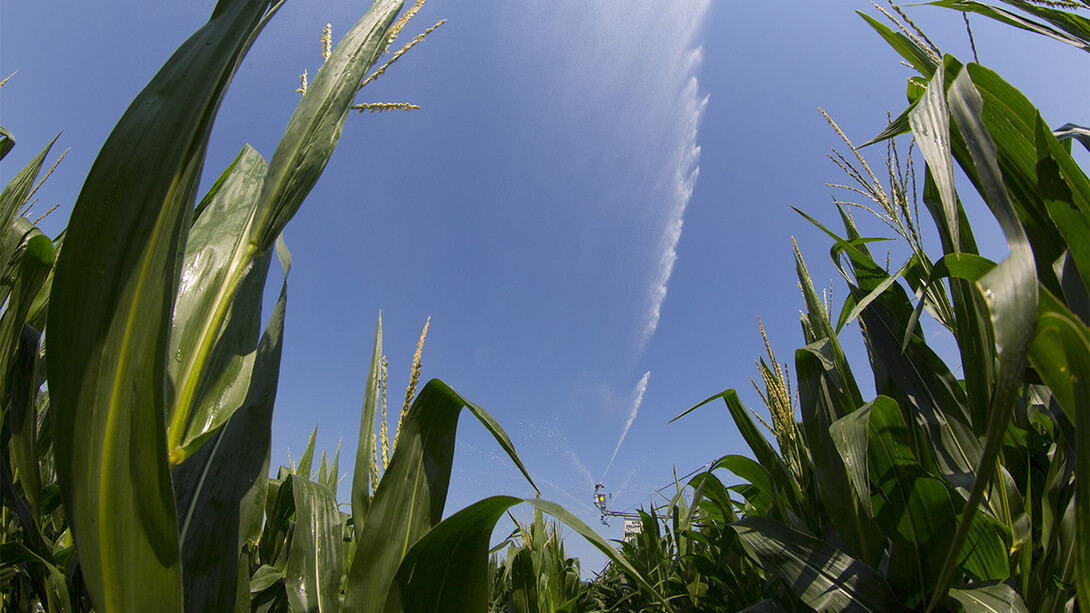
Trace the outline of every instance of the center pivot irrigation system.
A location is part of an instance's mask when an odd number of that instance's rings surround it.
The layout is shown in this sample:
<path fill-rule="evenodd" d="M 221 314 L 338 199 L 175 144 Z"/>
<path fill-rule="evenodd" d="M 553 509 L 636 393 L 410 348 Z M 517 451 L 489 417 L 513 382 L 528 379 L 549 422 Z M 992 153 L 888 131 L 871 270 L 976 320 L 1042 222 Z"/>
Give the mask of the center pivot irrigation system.
<path fill-rule="evenodd" d="M 640 514 L 630 511 L 616 511 L 612 509 L 612 493 L 607 494 L 602 492 L 604 485 L 600 482 L 595 484 L 593 498 L 594 507 L 599 511 L 602 525 L 609 526 L 609 518 L 614 517 L 624 518 L 624 528 L 626 537 L 631 533 L 638 531 L 640 523 Z M 680 491 L 682 481 L 699 472 L 708 469 L 714 462 L 709 462 L 681 477 L 677 477 L 671 482 L 652 492 L 650 498 L 668 488 L 675 487 Z M 667 516 L 653 513 L 648 514 L 665 520 Z"/>

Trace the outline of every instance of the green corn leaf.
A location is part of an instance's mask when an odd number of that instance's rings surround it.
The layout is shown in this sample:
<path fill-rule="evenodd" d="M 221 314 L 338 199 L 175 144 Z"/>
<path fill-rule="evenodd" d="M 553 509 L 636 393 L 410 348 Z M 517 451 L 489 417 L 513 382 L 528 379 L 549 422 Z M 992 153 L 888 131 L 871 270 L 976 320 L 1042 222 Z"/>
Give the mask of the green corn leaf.
<path fill-rule="evenodd" d="M 34 231 L 22 247 L 11 292 L 5 309 L 0 319 L 0 398 L 11 398 L 6 417 L 11 431 L 11 458 L 24 494 L 28 499 L 35 525 L 25 527 L 26 530 L 37 530 L 41 507 L 42 482 L 37 449 L 37 427 L 36 404 L 40 384 L 38 372 L 40 332 L 26 323 L 33 302 L 53 265 L 53 249 L 51 241 L 39 232 Z"/>
<path fill-rule="evenodd" d="M 53 267 L 54 253 L 52 242 L 35 228 L 31 228 L 25 235 L 25 240 L 16 253 L 18 260 L 13 268 L 13 282 L 6 306 L 0 320 L 0 371 L 3 375 L 0 379 L 0 398 L 6 396 L 9 388 L 8 371 L 17 349 L 18 343 L 31 312 L 34 302 Z"/>
<path fill-rule="evenodd" d="M 1011 534 L 1007 527 L 988 515 L 978 513 L 973 519 L 969 532 L 958 558 L 958 567 L 962 569 L 976 581 L 984 581 L 1006 579 L 1011 576 L 1009 557 Z M 952 519 L 950 526 L 957 525 Z"/>
<path fill-rule="evenodd" d="M 1011 217 L 1002 208 L 1006 202 L 1011 205 L 1036 258 L 1036 273 L 1041 283 L 1055 293 L 1061 291 L 1051 265 L 1062 256 L 1068 247 L 1064 229 L 1058 228 L 1048 201 L 1056 199 L 1058 189 L 1066 189 L 1076 201 L 1065 206 L 1076 205 L 1086 215 L 1090 215 L 1090 204 L 1078 205 L 1090 199 L 1090 188 L 1083 173 L 1044 126 L 1038 111 L 1026 97 L 991 70 L 976 64 L 970 64 L 965 67 L 968 73 L 963 80 L 971 81 L 980 100 L 979 120 L 993 144 L 996 173 L 983 176 L 963 129 L 951 133 L 955 158 L 981 194 L 997 219 Z M 1042 179 L 1057 173 L 1068 183 L 1066 188 L 1042 184 Z M 947 55 L 947 73 L 961 78 L 960 63 Z M 1008 195 L 1004 202 L 990 196 L 990 190 L 1001 188 Z M 1086 219 L 1070 230 L 1085 237 Z M 1038 145 L 1039 139 L 1048 144 L 1048 152 Z M 1050 170 L 1040 164 L 1056 165 Z"/>
<path fill-rule="evenodd" d="M 993 584 L 961 588 L 951 588 L 950 593 L 950 598 L 958 602 L 965 613 L 1028 613 L 1028 609 L 1019 593 L 1005 582 L 998 582 Z"/>
<path fill-rule="evenodd" d="M 18 253 L 32 233 L 39 233 L 29 221 L 19 216 L 43 163 L 57 137 L 55 138 L 11 179 L 0 195 L 0 274 L 0 302 L 6 299 L 14 283 L 14 276 L 19 263 Z"/>
<path fill-rule="evenodd" d="M 899 32 L 895 32 L 884 24 L 862 12 L 856 11 L 887 43 L 924 76 L 930 78 L 938 66 L 934 59 L 910 38 Z"/>
<path fill-rule="evenodd" d="M 15 145 L 15 139 L 12 133 L 0 125 L 0 160 L 2 160 Z"/>
<path fill-rule="evenodd" d="M 1037 160 L 1035 169 L 1037 185 L 1049 215 L 1068 247 L 1069 258 L 1080 275 L 1084 287 L 1090 287 L 1090 180 L 1072 158 L 1070 154 L 1049 130 L 1038 113 L 1034 126 L 1036 141 Z"/>
<path fill-rule="evenodd" d="M 976 470 L 976 479 L 954 539 L 948 552 L 929 609 L 937 605 L 944 597 L 961 546 L 968 533 L 974 515 L 995 470 L 1002 442 L 1026 364 L 1037 316 L 1038 284 L 1033 251 L 1021 221 L 1012 203 L 997 161 L 996 143 L 990 136 L 982 118 L 983 100 L 967 70 L 963 70 L 955 79 L 949 93 L 950 107 L 971 156 L 982 192 L 1005 233 L 1011 254 L 978 282 L 988 306 L 999 352 L 995 386 L 989 406 L 987 435 L 981 459 Z"/>
<path fill-rule="evenodd" d="M 838 419 L 829 426 L 829 436 L 843 461 L 853 489 L 857 492 L 863 508 L 868 516 L 873 516 L 871 505 L 868 464 L 869 431 L 870 407 L 873 403 L 869 403 L 856 411 Z"/>
<path fill-rule="evenodd" d="M 295 513 L 295 501 L 293 493 L 294 475 L 282 467 L 277 478 L 269 481 L 266 497 L 265 510 L 265 521 L 259 542 L 259 559 L 282 572 L 285 568 L 289 548 L 287 547 L 292 528 L 292 519 Z"/>
<path fill-rule="evenodd" d="M 757 509 L 758 514 L 763 516 L 767 513 L 777 494 L 768 471 L 758 463 L 748 457 L 737 455 L 727 455 L 715 462 L 711 469 L 723 468 L 730 471 L 753 485 L 751 497 L 747 497 L 747 501 Z"/>
<path fill-rule="evenodd" d="M 1052 264 L 1060 283 L 1066 307 L 1084 323 L 1090 323 L 1090 290 L 1083 284 L 1078 272 L 1075 268 L 1074 260 L 1069 251 L 1059 260 Z"/>
<path fill-rule="evenodd" d="M 339 479 L 338 473 L 339 469 L 339 464 L 340 442 L 335 452 L 334 458 L 329 468 L 326 486 L 330 488 L 332 491 L 336 492 L 338 487 Z"/>
<path fill-rule="evenodd" d="M 787 613 L 787 610 L 775 600 L 765 599 L 738 612 L 741 613 Z"/>
<path fill-rule="evenodd" d="M 339 610 L 339 597 L 338 593 L 343 571 L 343 518 L 337 509 L 336 496 L 331 490 L 297 474 L 293 479 L 293 491 L 295 506 L 295 526 L 285 572 L 285 585 L 288 601 L 293 611 L 314 611 L 322 613 L 334 613 Z"/>
<path fill-rule="evenodd" d="M 379 400 L 379 389 L 381 373 L 382 351 L 382 322 L 380 313 L 377 322 L 372 354 L 364 391 L 364 396 L 352 485 L 351 502 L 354 529 L 358 539 L 359 531 L 365 524 L 367 513 L 371 499 L 370 466 L 372 455 L 373 434 Z"/>
<path fill-rule="evenodd" d="M 39 596 L 46 605 L 47 609 L 50 613 L 67 613 L 74 610 L 71 606 L 69 594 L 64 575 L 55 565 L 31 551 L 21 543 L 12 541 L 0 544 L 0 558 L 5 566 L 19 563 L 24 564 L 29 573 L 33 575 L 40 591 Z"/>
<path fill-rule="evenodd" d="M 350 564 L 344 607 L 349 611 L 371 611 L 380 610 L 402 559 L 413 544 L 441 520 L 450 478 L 457 421 L 462 408 L 468 408 L 485 426 L 532 485 L 532 480 L 502 428 L 482 409 L 471 403 L 439 380 L 431 380 L 423 388 L 404 417 L 397 447 L 388 467 L 377 487 L 363 526 L 357 526 L 357 550 Z"/>
<path fill-rule="evenodd" d="M 59 136 L 54 138 L 14 176 L 0 193 L 0 228 L 8 228 L 13 220 L 24 206 L 31 190 L 49 151 Z M 6 262 L 6 258 L 2 261 Z"/>
<path fill-rule="evenodd" d="M 1090 21 L 1074 13 L 1061 11 L 1035 5 L 1029 2 L 1023 2 L 1004 0 L 1009 4 L 1036 15 L 1052 23 L 1055 27 L 1029 19 L 1017 13 L 992 5 L 971 0 L 942 0 L 929 3 L 931 4 L 960 11 L 980 14 L 1023 30 L 1036 33 L 1090 52 Z"/>
<path fill-rule="evenodd" d="M 862 405 L 863 399 L 849 364 L 821 299 L 814 288 L 813 283 L 800 252 L 796 249 L 795 256 L 797 274 L 807 308 L 806 317 L 815 338 L 807 343 L 823 340 L 827 341 L 833 365 L 844 386 L 842 389 L 846 396 L 846 407 L 842 415 Z"/>
<path fill-rule="evenodd" d="M 267 7 L 267 0 L 221 0 L 209 21 L 180 47 L 126 111 L 97 156 L 71 213 L 64 248 L 57 260 L 48 316 L 48 383 L 52 404 L 57 472 L 67 517 L 78 547 L 81 572 L 95 609 L 182 611 L 182 576 L 175 508 L 168 464 L 165 431 L 167 352 L 171 312 L 179 281 L 179 264 L 211 126 L 223 94 Z"/>
<path fill-rule="evenodd" d="M 802 428 L 814 463 L 815 478 L 828 515 L 850 552 L 875 567 L 880 562 L 886 539 L 868 513 L 863 498 L 869 498 L 869 491 L 855 489 L 847 467 L 829 432 L 833 423 L 860 408 L 847 395 L 844 381 L 836 367 L 830 343 L 825 339 L 796 351 L 795 357 Z"/>
<path fill-rule="evenodd" d="M 809 515 L 803 508 L 803 496 L 800 486 L 791 475 L 789 470 L 767 439 L 759 431 L 739 398 L 735 390 L 730 389 L 711 397 L 684 411 L 673 419 L 671 423 L 706 404 L 720 398 L 724 400 L 739 431 L 760 464 L 770 475 L 781 493 L 786 499 L 785 504 L 792 511 L 805 517 Z"/>
<path fill-rule="evenodd" d="M 306 447 L 296 467 L 295 473 L 305 479 L 309 479 L 312 471 L 312 463 L 317 429 L 317 425 L 310 436 Z"/>
<path fill-rule="evenodd" d="M 952 253 L 944 256 L 931 267 L 931 272 L 926 280 L 923 290 L 924 294 L 932 290 L 940 280 L 950 278 L 966 280 L 972 282 L 976 282 L 995 266 L 994 262 L 983 257 L 969 253 Z M 902 343 L 902 351 L 907 347 L 917 324 L 922 311 L 925 307 L 925 301 L 921 299 L 908 322 L 904 339 Z"/>
<path fill-rule="evenodd" d="M 874 485 L 874 517 L 892 541 L 888 576 L 902 603 L 917 606 L 927 597 L 939 570 L 931 561 L 934 552 L 942 549 L 953 536 L 956 517 L 954 503 L 946 486 L 942 481 L 927 474 L 913 454 L 905 422 L 895 401 L 885 396 L 880 396 L 868 406 L 869 417 L 867 426 L 870 433 L 870 471 Z"/>
<path fill-rule="evenodd" d="M 1076 497 L 1072 521 L 1076 584 L 1080 599 L 1090 600 L 1090 576 L 1090 520 L 1090 329 L 1046 290 L 1041 289 L 1038 307 L 1037 328 L 1029 356 L 1034 368 L 1051 389 L 1056 400 L 1075 426 L 1075 465 Z"/>
<path fill-rule="evenodd" d="M 890 587 L 882 577 L 870 567 L 825 543 L 774 521 L 757 517 L 749 517 L 730 525 L 738 535 L 747 553 L 763 567 L 784 581 L 798 599 L 810 607 L 819 611 L 872 612 L 897 612 L 906 610 L 898 601 Z"/>
<path fill-rule="evenodd" d="M 168 439 L 173 464 L 180 462 L 227 418 L 245 392 L 247 359 L 237 357 L 235 345 L 256 343 L 256 330 L 235 323 L 245 317 L 229 317 L 229 311 L 259 306 L 261 290 L 253 288 L 263 282 L 263 276 L 250 268 L 255 266 L 254 259 L 266 253 L 287 222 L 292 218 L 326 166 L 334 150 L 359 84 L 385 45 L 387 30 L 402 5 L 401 0 L 385 0 L 374 5 L 341 41 L 321 69 L 295 111 L 261 182 L 253 178 L 245 184 L 245 210 L 255 209 L 252 215 L 238 220 L 244 223 L 239 233 L 222 234 L 220 248 L 230 253 L 230 258 L 209 274 L 217 277 L 197 303 L 189 326 L 178 340 L 182 365 L 177 406 L 172 407 Z M 216 360 L 230 360 L 228 369 Z M 197 209 L 203 218 L 205 201 Z M 227 330 L 221 330 L 227 320 Z"/>
<path fill-rule="evenodd" d="M 341 40 L 324 63 L 295 111 L 271 160 L 269 174 L 260 197 L 261 206 L 255 217 L 250 240 L 260 252 L 266 249 L 296 212 L 324 169 L 338 141 L 350 107 L 367 72 L 385 48 L 388 30 L 403 5 L 403 0 L 378 0 Z"/>
<path fill-rule="evenodd" d="M 634 580 L 665 612 L 674 610 L 669 604 L 629 562 L 592 529 L 558 504 L 539 499 L 525 499 L 508 496 L 495 496 L 480 501 L 452 515 L 430 531 L 413 546 L 401 564 L 383 608 L 388 613 L 407 611 L 478 612 L 486 609 L 488 596 L 487 571 L 489 540 L 498 520 L 515 504 L 526 503 L 558 519 L 583 537 Z"/>
<path fill-rule="evenodd" d="M 954 251 L 964 252 L 959 233 L 957 196 L 954 185 L 954 172 L 952 152 L 950 145 L 950 117 L 946 102 L 945 87 L 946 80 L 944 67 L 939 64 L 923 95 L 909 114 L 909 121 L 913 135 L 927 164 L 927 168 L 935 184 L 944 215 L 943 220 L 951 232 L 951 244 Z"/>
<path fill-rule="evenodd" d="M 33 525 L 23 526 L 23 530 L 40 530 L 38 521 L 42 514 L 42 485 L 37 438 L 38 422 L 36 401 L 39 387 L 38 374 L 40 333 L 29 325 L 25 325 L 21 332 L 17 350 L 10 367 L 11 391 L 9 409 L 4 416 L 11 433 L 10 449 L 17 479 L 32 511 Z"/>
<path fill-rule="evenodd" d="M 286 281 L 257 351 L 252 380 L 245 401 L 210 441 L 173 471 L 179 520 L 186 611 L 193 613 L 204 611 L 230 610 L 236 587 L 235 575 L 240 559 L 240 553 L 247 542 L 256 542 L 260 536 L 267 491 L 273 409 L 280 365 L 286 297 Z M 248 566 L 244 574 L 249 577 Z"/>
<path fill-rule="evenodd" d="M 256 593 L 268 588 L 275 583 L 284 579 L 284 574 L 271 566 L 265 565 L 261 565 L 253 574 L 250 579 L 250 589 L 251 593 Z"/>
<path fill-rule="evenodd" d="M 244 231 L 251 218 L 268 166 L 255 150 L 247 145 L 224 174 L 210 199 L 190 229 L 181 274 L 181 280 L 172 318 L 168 369 L 175 392 L 168 410 L 168 440 L 172 464 L 178 464 L 190 455 L 225 423 L 245 399 L 250 382 L 259 339 L 261 303 L 271 257 L 268 251 L 244 261 L 246 241 Z M 228 304 L 226 312 L 218 313 L 216 306 Z M 238 279 L 233 276 L 241 266 Z"/>
<path fill-rule="evenodd" d="M 976 279 L 971 280 L 959 278 L 952 273 L 949 283 L 950 297 L 954 314 L 956 335 L 961 358 L 971 427 L 977 435 L 982 435 L 987 419 L 987 408 L 994 379 L 994 336 L 983 297 L 975 286 Z M 954 250 L 952 230 L 947 224 L 934 180 L 929 169 L 925 174 L 923 200 L 936 224 L 945 254 L 944 258 L 953 257 L 955 262 L 961 262 L 963 255 Z M 962 206 L 958 203 L 959 236 L 964 250 L 970 257 L 978 254 L 975 239 Z M 949 269 L 951 261 L 945 259 L 935 264 L 936 270 L 945 263 Z M 918 315 L 909 321 L 909 328 L 913 328 Z M 907 350 L 907 343 L 902 339 L 902 351 Z M 909 339 L 909 333 L 907 329 L 903 339 Z"/>
<path fill-rule="evenodd" d="M 326 482 L 328 479 L 328 467 L 326 454 L 323 449 L 318 469 L 315 475 L 315 481 L 320 484 L 328 487 Z"/>
<path fill-rule="evenodd" d="M 1090 129 L 1082 126 L 1071 123 L 1067 123 L 1052 132 L 1060 142 L 1070 139 L 1074 139 L 1080 142 L 1084 148 L 1090 151 Z"/>

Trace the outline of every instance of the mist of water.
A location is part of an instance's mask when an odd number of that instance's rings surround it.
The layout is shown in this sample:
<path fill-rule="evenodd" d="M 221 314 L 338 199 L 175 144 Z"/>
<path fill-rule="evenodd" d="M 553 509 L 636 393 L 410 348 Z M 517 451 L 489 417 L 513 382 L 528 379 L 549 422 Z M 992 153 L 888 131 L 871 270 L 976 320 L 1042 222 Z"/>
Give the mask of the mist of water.
<path fill-rule="evenodd" d="M 637 414 L 645 393 L 651 371 L 647 371 L 638 383 L 636 387 L 635 397 L 632 408 L 610 460 L 603 474 L 603 481 L 608 473 L 617 454 Z"/>

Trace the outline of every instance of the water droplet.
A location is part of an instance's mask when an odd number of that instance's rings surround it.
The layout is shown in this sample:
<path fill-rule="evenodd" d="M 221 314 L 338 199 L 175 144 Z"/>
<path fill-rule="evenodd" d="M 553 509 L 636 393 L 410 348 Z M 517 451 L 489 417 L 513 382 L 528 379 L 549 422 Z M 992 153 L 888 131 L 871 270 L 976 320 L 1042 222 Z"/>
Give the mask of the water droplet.
<path fill-rule="evenodd" d="M 180 349 L 178 349 L 175 354 L 175 357 L 174 355 L 176 361 L 181 362 L 182 360 L 182 354 Z"/>
<path fill-rule="evenodd" d="M 986 299 L 991 300 L 994 298 L 994 294 L 992 290 L 988 289 L 989 290 L 986 290 L 984 295 Z"/>

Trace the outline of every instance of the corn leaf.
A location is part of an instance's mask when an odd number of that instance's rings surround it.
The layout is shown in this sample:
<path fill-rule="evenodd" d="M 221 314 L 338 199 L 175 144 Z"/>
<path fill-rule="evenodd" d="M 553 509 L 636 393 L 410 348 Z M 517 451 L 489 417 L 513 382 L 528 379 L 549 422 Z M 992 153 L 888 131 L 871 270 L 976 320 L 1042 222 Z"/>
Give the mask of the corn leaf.
<path fill-rule="evenodd" d="M 29 221 L 18 215 L 23 206 L 45 159 L 57 137 L 55 138 L 9 181 L 0 195 L 0 302 L 6 299 L 15 281 L 15 275 L 20 261 L 19 253 L 31 235 L 40 233 Z"/>
<path fill-rule="evenodd" d="M 727 455 L 715 462 L 711 469 L 723 468 L 730 471 L 754 487 L 749 488 L 750 495 L 746 497 L 748 502 L 763 516 L 768 513 L 769 509 L 773 502 L 779 495 L 773 485 L 771 476 L 763 466 L 748 457 L 737 455 Z"/>
<path fill-rule="evenodd" d="M 382 356 L 382 321 L 380 312 L 377 322 L 371 360 L 365 385 L 364 396 L 351 493 L 351 505 L 354 529 L 358 535 L 359 529 L 364 526 L 371 499 L 371 487 L 379 484 L 370 484 L 370 467 L 374 428 L 379 400 L 379 390 Z"/>
<path fill-rule="evenodd" d="M 813 459 L 815 478 L 830 519 L 852 554 L 875 567 L 880 562 L 886 539 L 868 513 L 863 498 L 869 498 L 869 491 L 854 488 L 845 461 L 829 433 L 833 423 L 860 408 L 848 397 L 844 381 L 835 365 L 831 344 L 826 339 L 797 350 L 795 357 L 802 428 Z"/>
<path fill-rule="evenodd" d="M 222 0 L 207 23 L 179 48 L 123 115 L 94 162 L 72 211 L 63 249 L 57 262 L 48 316 L 48 384 L 53 405 L 56 463 L 65 509 L 79 551 L 80 569 L 95 609 L 182 611 L 182 577 L 174 498 L 169 474 L 165 431 L 166 367 L 170 317 L 178 285 L 180 260 L 211 125 L 229 81 L 268 4 L 267 0 Z"/>
<path fill-rule="evenodd" d="M 673 610 L 638 571 L 604 539 L 560 505 L 540 499 L 525 499 L 508 496 L 495 496 L 480 501 L 452 515 L 434 528 L 414 545 L 401 564 L 383 608 L 386 613 L 435 611 L 450 612 L 474 612 L 486 610 L 488 601 L 487 568 L 489 540 L 498 520 L 515 504 L 526 503 L 557 518 L 583 537 L 628 575 L 666 611 Z"/>
<path fill-rule="evenodd" d="M 993 584 L 950 589 L 950 597 L 962 606 L 962 610 L 966 613 L 1028 613 L 1028 609 L 1019 593 L 1005 582 L 998 582 Z"/>
<path fill-rule="evenodd" d="M 0 160 L 2 160 L 15 145 L 15 139 L 12 133 L 0 125 Z"/>
<path fill-rule="evenodd" d="M 46 605 L 49 613 L 66 613 L 73 610 L 70 603 L 69 593 L 66 584 L 64 574 L 54 564 L 31 551 L 21 543 L 12 541 L 0 544 L 0 557 L 6 565 L 22 564 L 34 578 L 40 592 L 39 596 Z"/>
<path fill-rule="evenodd" d="M 880 396 L 868 406 L 869 417 L 871 473 L 873 477 L 875 518 L 892 541 L 888 576 L 902 603 L 917 606 L 928 596 L 939 569 L 930 561 L 934 551 L 941 550 L 953 536 L 956 516 L 956 510 L 947 487 L 942 481 L 927 474 L 913 454 L 908 437 L 907 429 L 899 408 L 891 398 Z"/>
<path fill-rule="evenodd" d="M 967 70 L 963 70 L 955 79 L 948 95 L 951 110 L 970 153 L 982 193 L 1003 229 L 1011 254 L 977 282 L 988 304 L 998 352 L 998 362 L 995 385 L 989 405 L 986 443 L 976 471 L 976 478 L 956 534 L 943 565 L 929 609 L 933 608 L 944 597 L 961 546 L 968 533 L 974 515 L 995 470 L 1003 439 L 1026 364 L 1037 316 L 1038 286 L 1034 256 L 1023 223 L 1014 207 L 997 160 L 996 141 L 992 139 L 982 117 L 984 102 Z M 1001 132 L 999 144 L 1005 148 L 1011 138 Z"/>
<path fill-rule="evenodd" d="M 331 490 L 300 475 L 295 475 L 292 487 L 295 505 L 295 526 L 285 572 L 285 585 L 288 601 L 293 611 L 316 611 L 322 613 L 333 613 L 339 610 L 339 591 L 343 570 L 343 518 L 337 509 L 336 496 Z"/>
<path fill-rule="evenodd" d="M 268 166 L 255 150 L 246 146 L 215 187 L 215 194 L 204 207 L 190 229 L 184 258 L 178 295 L 173 309 L 168 367 L 175 395 L 168 407 L 171 430 L 177 440 L 169 440 L 172 463 L 180 463 L 222 426 L 245 399 L 251 378 L 260 330 L 260 309 L 271 253 L 258 254 L 244 263 L 240 261 L 246 245 L 245 229 L 251 218 Z M 237 266 L 244 266 L 236 285 L 231 275 Z M 227 311 L 220 316 L 215 307 L 226 299 Z M 212 346 L 201 345 L 206 340 L 212 340 Z"/>
<path fill-rule="evenodd" d="M 790 529 L 778 522 L 758 517 L 747 517 L 731 525 L 749 555 L 766 569 L 783 580 L 796 596 L 808 606 L 819 611 L 829 610 L 851 612 L 892 612 L 905 611 L 884 579 L 870 567 L 827 544 L 803 533 Z"/>
<path fill-rule="evenodd" d="M 296 467 L 295 473 L 305 479 L 309 479 L 311 475 L 314 448 L 317 429 L 317 424 L 309 437 L 308 443 Z"/>
<path fill-rule="evenodd" d="M 1090 52 L 1090 21 L 1076 14 L 1043 7 L 1027 2 L 1004 0 L 1005 2 L 1051 22 L 1055 27 L 1029 19 L 1017 13 L 992 5 L 972 0 L 942 0 L 929 3 L 934 5 L 966 12 L 977 13 L 1026 31 L 1037 33 Z"/>
<path fill-rule="evenodd" d="M 403 0 L 378 0 L 340 41 L 320 69 L 294 113 L 270 162 L 269 174 L 260 196 L 260 205 L 250 233 L 250 241 L 260 251 L 267 249 L 296 212 L 324 169 L 339 139 L 350 107 L 367 72 L 385 48 L 388 30 L 403 5 Z"/>
<path fill-rule="evenodd" d="M 355 555 L 350 564 L 344 607 L 349 611 L 380 611 L 400 563 L 409 549 L 441 520 L 452 466 L 457 421 L 462 408 L 468 408 L 485 426 L 532 485 L 533 481 L 520 460 L 505 432 L 483 409 L 472 404 L 441 381 L 431 380 L 422 389 L 405 416 L 395 453 L 374 494 L 364 525 L 356 527 L 358 542 Z"/>
<path fill-rule="evenodd" d="M 256 542 L 260 535 L 267 490 L 273 408 L 279 371 L 286 298 L 286 281 L 259 346 L 247 397 L 240 407 L 210 441 L 173 471 L 179 519 L 186 612 L 230 611 L 235 598 L 237 566 L 240 562 L 240 553 L 247 542 Z M 243 570 L 248 581 L 249 567 Z"/>

